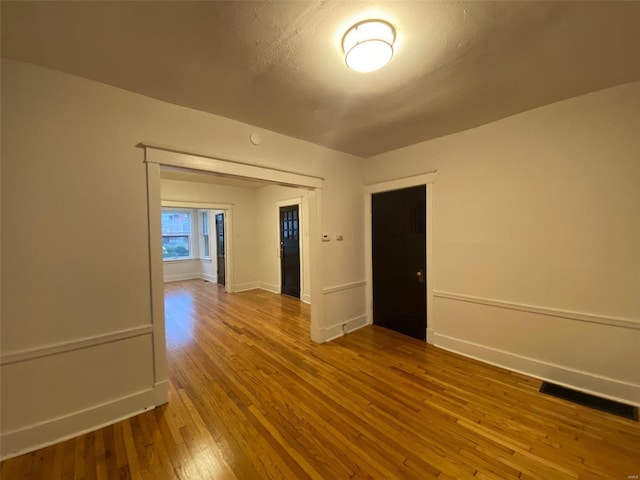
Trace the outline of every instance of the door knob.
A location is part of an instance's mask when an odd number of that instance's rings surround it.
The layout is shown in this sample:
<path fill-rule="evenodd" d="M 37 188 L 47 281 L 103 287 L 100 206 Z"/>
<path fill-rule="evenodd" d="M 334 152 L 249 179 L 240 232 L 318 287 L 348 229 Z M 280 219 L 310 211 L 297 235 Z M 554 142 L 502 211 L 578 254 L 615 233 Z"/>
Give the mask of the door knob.
<path fill-rule="evenodd" d="M 416 273 L 416 276 L 419 283 L 424 283 L 424 273 L 422 270 L 418 270 Z"/>

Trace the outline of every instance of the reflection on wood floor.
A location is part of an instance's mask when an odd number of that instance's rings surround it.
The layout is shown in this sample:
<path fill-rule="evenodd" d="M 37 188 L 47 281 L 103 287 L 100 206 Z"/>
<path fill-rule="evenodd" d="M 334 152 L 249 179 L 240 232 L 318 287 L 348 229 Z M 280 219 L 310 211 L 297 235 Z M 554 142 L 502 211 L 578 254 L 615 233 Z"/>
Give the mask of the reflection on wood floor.
<path fill-rule="evenodd" d="M 167 346 L 171 387 L 168 405 L 88 434 L 2 463 L 2 478 L 65 479 L 119 478 L 150 479 L 269 479 L 348 479 L 352 478 L 405 479 L 526 479 L 598 478 L 623 479 L 640 474 L 640 425 L 634 422 L 539 394 L 540 381 L 470 360 L 377 327 L 366 327 L 328 344 L 318 345 L 309 341 L 309 308 L 298 300 L 258 290 L 228 295 L 217 284 L 188 280 L 166 285 Z"/>

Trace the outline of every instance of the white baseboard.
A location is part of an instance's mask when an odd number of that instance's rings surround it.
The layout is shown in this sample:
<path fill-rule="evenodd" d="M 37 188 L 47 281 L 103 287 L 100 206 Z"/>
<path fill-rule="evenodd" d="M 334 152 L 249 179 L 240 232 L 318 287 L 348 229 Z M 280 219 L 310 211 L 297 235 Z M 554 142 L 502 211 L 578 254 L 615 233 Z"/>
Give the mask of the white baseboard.
<path fill-rule="evenodd" d="M 236 284 L 232 286 L 232 292 L 235 292 L 233 293 L 251 290 L 255 289 L 260 288 L 260 282 L 256 281 L 254 282 L 249 282 L 240 284 Z"/>
<path fill-rule="evenodd" d="M 217 283 L 217 275 L 214 275 L 202 273 L 186 273 L 186 274 L 164 275 L 164 283 L 179 281 L 198 279 L 206 280 L 213 283 Z"/>
<path fill-rule="evenodd" d="M 198 279 L 202 278 L 202 274 L 198 273 L 187 273 L 183 274 L 165 275 L 164 276 L 164 281 L 165 283 L 177 281 L 187 280 Z"/>
<path fill-rule="evenodd" d="M 434 290 L 432 295 L 437 298 L 466 302 L 486 306 L 512 310 L 584 322 L 631 329 L 640 330 L 640 319 L 635 319 L 597 315 L 590 313 L 571 311 L 536 305 L 531 305 L 463 294 Z"/>
<path fill-rule="evenodd" d="M 278 294 L 281 294 L 279 285 L 260 281 L 262 282 L 258 282 L 260 286 L 258 287 L 260 288 L 267 291 Z"/>
<path fill-rule="evenodd" d="M 281 294 L 282 293 L 279 285 L 275 284 L 271 284 L 266 282 L 259 282 L 259 288 L 266 291 L 277 294 Z M 300 299 L 303 303 L 310 304 L 311 302 L 311 298 L 310 294 L 302 294 Z"/>
<path fill-rule="evenodd" d="M 159 406 L 168 403 L 169 380 L 163 380 L 154 384 L 153 392 L 154 390 L 154 405 Z"/>
<path fill-rule="evenodd" d="M 434 345 L 435 339 L 435 330 L 432 328 L 427 327 L 427 343 Z"/>
<path fill-rule="evenodd" d="M 358 316 L 327 328 L 322 329 L 322 342 L 328 342 L 363 327 L 367 325 L 367 314 Z"/>
<path fill-rule="evenodd" d="M 596 395 L 625 403 L 640 406 L 640 385 L 633 384 L 553 364 L 482 345 L 436 333 L 432 337 L 436 346 L 455 353 L 513 371 Z"/>
<path fill-rule="evenodd" d="M 39 449 L 98 429 L 136 415 L 153 408 L 166 397 L 167 384 L 160 382 L 153 388 L 137 392 L 102 404 L 96 405 L 62 416 L 4 433 L 0 436 L 0 461 Z"/>
<path fill-rule="evenodd" d="M 259 288 L 276 294 L 281 294 L 281 287 L 277 284 L 273 284 L 266 282 L 259 282 Z M 303 302 L 309 304 L 311 303 L 311 298 L 310 294 L 306 293 L 302 293 L 300 299 Z"/>

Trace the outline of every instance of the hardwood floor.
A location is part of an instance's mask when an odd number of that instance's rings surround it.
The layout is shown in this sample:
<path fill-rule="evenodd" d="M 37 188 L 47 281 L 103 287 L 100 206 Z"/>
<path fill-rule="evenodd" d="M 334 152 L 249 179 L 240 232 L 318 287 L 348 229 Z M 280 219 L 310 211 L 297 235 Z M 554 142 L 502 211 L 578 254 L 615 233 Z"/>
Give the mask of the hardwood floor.
<path fill-rule="evenodd" d="M 627 479 L 640 474 L 640 424 L 543 395 L 537 380 L 467 359 L 378 327 L 366 327 L 330 343 L 318 346 L 309 340 L 309 308 L 298 300 L 257 290 L 229 295 L 213 282 L 189 281 L 166 285 L 167 344 L 171 386 L 168 405 L 77 438 L 2 462 L 2 479 L 267 479 L 345 479 L 349 478 L 408 479 L 564 479 Z"/>

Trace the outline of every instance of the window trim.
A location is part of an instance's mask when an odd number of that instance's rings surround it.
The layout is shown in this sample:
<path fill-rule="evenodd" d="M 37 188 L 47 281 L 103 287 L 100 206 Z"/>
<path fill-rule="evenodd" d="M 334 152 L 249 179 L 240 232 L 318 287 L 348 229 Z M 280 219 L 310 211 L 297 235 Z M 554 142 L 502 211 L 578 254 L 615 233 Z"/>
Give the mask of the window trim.
<path fill-rule="evenodd" d="M 204 261 L 211 261 L 211 215 L 210 210 L 206 209 L 196 209 L 198 219 L 197 221 L 199 245 L 198 254 L 198 259 Z M 206 215 L 207 228 L 208 232 L 206 236 L 209 240 L 205 240 L 205 234 L 203 231 L 204 221 L 202 217 L 203 214 L 207 214 Z M 205 250 L 209 252 L 209 255 L 204 255 Z M 204 248 L 207 243 L 207 249 Z"/>

